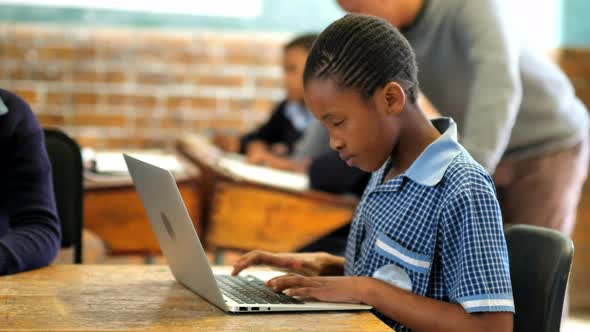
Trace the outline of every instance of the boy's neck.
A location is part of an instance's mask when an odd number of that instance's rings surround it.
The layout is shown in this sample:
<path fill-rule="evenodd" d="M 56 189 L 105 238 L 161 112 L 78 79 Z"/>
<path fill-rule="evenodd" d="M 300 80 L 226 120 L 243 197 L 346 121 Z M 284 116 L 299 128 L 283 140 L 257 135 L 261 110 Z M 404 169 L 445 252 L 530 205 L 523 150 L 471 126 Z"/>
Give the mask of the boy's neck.
<path fill-rule="evenodd" d="M 390 156 L 392 160 L 392 165 L 383 181 L 383 183 L 406 171 L 416 160 L 428 146 L 441 136 L 440 132 L 432 124 L 421 109 L 416 105 L 409 105 L 405 111 L 404 127 L 401 132 L 398 142 Z"/>

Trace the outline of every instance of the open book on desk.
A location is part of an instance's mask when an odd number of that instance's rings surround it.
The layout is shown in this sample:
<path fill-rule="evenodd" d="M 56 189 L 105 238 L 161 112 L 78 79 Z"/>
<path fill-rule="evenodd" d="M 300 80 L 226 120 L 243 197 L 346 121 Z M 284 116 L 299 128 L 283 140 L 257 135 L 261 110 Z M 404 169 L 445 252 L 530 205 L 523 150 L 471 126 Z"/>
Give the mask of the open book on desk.
<path fill-rule="evenodd" d="M 269 167 L 254 165 L 247 163 L 244 156 L 232 153 L 226 153 L 213 144 L 209 139 L 201 135 L 195 134 L 186 134 L 181 140 L 184 147 L 191 156 L 197 159 L 201 163 L 220 174 L 236 180 L 241 180 L 287 190 L 301 192 L 309 189 L 309 179 L 307 175 L 294 172 L 279 170 Z"/>
<path fill-rule="evenodd" d="M 92 149 L 86 148 L 82 152 L 85 170 L 84 175 L 85 179 L 92 182 L 109 183 L 115 184 L 128 182 L 130 176 L 122 154 L 126 153 L 144 161 L 169 170 L 175 174 L 183 173 L 184 168 L 175 155 L 158 149 L 144 150 L 110 150 L 96 151 Z"/>

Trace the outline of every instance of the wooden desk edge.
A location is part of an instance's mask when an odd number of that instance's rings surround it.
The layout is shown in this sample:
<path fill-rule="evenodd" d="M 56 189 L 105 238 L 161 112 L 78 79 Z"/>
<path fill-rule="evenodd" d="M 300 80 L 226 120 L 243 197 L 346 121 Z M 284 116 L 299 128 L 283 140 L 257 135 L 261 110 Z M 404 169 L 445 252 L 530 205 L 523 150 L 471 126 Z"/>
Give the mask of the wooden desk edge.
<path fill-rule="evenodd" d="M 208 166 L 204 164 L 197 158 L 191 152 L 190 146 L 179 140 L 177 147 L 180 153 L 185 157 L 196 164 L 204 173 L 208 173 L 215 177 L 217 180 L 240 184 L 241 185 L 261 189 L 284 193 L 299 197 L 321 201 L 339 206 L 351 208 L 355 209 L 359 201 L 358 199 L 352 196 L 344 195 L 338 195 L 311 189 L 306 191 L 294 191 L 282 188 L 273 187 L 250 181 L 235 179 L 220 173 Z"/>

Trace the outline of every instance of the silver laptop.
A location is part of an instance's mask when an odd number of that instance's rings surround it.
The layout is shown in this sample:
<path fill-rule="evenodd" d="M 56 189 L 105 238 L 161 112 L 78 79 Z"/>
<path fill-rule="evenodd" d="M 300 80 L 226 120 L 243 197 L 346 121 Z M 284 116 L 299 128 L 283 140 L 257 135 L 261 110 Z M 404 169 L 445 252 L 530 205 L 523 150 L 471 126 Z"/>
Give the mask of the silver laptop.
<path fill-rule="evenodd" d="M 304 302 L 281 293 L 276 293 L 264 286 L 262 281 L 253 274 L 244 276 L 214 275 L 210 267 L 206 256 L 174 179 L 170 171 L 147 163 L 124 154 L 125 161 L 163 253 L 176 280 L 224 311 L 240 313 L 249 312 L 296 311 L 366 310 L 371 306 L 354 304 L 319 302 Z"/>

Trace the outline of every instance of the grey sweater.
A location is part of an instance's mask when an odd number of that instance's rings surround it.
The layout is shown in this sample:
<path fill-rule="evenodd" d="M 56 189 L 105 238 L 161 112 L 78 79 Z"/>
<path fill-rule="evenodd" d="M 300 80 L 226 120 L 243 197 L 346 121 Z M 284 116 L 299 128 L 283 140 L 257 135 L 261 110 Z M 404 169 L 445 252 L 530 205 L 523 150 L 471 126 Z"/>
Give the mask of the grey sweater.
<path fill-rule="evenodd" d="M 427 0 L 421 13 L 413 24 L 401 30 L 413 47 L 418 61 L 421 90 L 442 114 L 454 118 L 457 123 L 463 144 L 476 160 L 492 174 L 501 158 L 524 158 L 533 157 L 575 145 L 584 135 L 588 135 L 588 114 L 582 103 L 577 99 L 570 83 L 561 70 L 544 55 L 535 53 L 523 45 L 513 26 L 502 0 Z"/>

